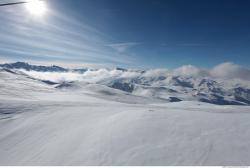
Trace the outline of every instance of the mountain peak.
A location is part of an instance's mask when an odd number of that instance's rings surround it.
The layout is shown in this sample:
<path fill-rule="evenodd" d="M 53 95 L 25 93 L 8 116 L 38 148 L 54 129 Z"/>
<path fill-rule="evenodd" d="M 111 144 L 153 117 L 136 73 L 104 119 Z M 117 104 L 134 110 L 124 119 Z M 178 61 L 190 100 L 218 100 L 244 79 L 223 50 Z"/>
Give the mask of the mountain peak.
<path fill-rule="evenodd" d="M 31 65 L 25 62 L 17 62 L 13 63 L 5 64 L 0 64 L 0 67 L 10 69 L 23 69 L 27 71 L 31 71 L 46 72 L 68 72 L 68 69 L 63 68 L 58 66 L 52 65 L 54 66 L 43 66 Z"/>

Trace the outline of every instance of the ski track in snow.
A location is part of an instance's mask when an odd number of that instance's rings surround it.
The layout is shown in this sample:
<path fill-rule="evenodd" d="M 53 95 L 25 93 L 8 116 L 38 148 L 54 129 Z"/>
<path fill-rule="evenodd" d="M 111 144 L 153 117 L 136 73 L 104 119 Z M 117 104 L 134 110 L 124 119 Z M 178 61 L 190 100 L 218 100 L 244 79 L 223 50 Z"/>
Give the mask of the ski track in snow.
<path fill-rule="evenodd" d="M 191 101 L 187 101 L 172 103 L 157 99 L 144 98 L 98 85 L 86 85 L 79 89 L 57 89 L 30 79 L 12 75 L 2 74 L 0 81 L 0 165 L 100 165 L 151 165 L 204 166 L 229 165 L 241 166 L 250 164 L 250 106 L 221 106 Z M 12 83 L 5 83 L 7 77 Z"/>

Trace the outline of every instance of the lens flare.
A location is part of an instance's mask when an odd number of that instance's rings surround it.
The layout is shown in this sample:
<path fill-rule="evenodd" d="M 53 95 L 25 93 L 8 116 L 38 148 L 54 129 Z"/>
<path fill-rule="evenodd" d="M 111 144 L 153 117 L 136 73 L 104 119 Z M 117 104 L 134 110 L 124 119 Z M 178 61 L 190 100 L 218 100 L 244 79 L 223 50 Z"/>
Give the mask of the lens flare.
<path fill-rule="evenodd" d="M 41 16 L 45 14 L 47 10 L 46 3 L 44 1 L 36 0 L 29 0 L 26 5 L 26 7 L 30 14 L 31 13 L 33 15 L 37 16 Z"/>

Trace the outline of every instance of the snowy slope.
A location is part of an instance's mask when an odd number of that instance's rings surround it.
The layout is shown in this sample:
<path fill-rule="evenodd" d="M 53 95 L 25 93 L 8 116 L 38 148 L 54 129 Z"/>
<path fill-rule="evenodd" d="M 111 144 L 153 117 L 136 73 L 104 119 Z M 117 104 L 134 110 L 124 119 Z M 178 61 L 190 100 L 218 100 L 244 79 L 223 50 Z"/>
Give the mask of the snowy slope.
<path fill-rule="evenodd" d="M 13 73 L 13 71 L 0 70 L 0 165 L 179 165 L 250 165 L 250 149 L 250 106 L 228 106 L 209 104 L 196 101 L 168 102 L 170 100 L 147 96 L 139 96 L 133 93 L 111 88 L 104 84 L 108 79 L 89 82 L 82 80 L 57 84 L 49 84 L 40 80 L 34 79 L 21 73 Z M 155 86 L 149 86 L 153 90 L 158 87 L 156 79 Z"/>

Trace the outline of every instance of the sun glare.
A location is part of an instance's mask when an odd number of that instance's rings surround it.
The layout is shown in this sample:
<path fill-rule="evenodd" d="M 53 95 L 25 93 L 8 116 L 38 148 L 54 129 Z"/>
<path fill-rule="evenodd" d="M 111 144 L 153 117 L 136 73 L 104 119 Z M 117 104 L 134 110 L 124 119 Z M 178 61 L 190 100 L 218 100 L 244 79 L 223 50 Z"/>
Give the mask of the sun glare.
<path fill-rule="evenodd" d="M 46 3 L 44 1 L 38 0 L 29 0 L 27 4 L 26 5 L 27 10 L 33 15 L 37 16 L 41 16 L 45 14 L 47 10 Z"/>

